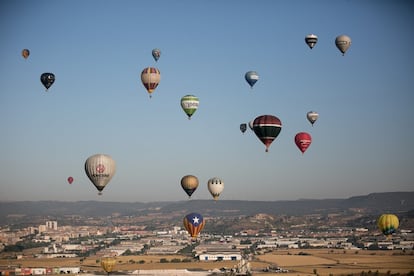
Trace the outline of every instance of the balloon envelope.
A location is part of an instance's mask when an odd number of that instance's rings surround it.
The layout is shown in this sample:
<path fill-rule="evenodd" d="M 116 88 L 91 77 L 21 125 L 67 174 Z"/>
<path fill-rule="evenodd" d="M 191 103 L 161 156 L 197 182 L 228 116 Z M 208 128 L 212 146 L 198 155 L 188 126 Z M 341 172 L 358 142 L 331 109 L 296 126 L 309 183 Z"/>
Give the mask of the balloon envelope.
<path fill-rule="evenodd" d="M 112 178 L 114 176 L 116 169 L 115 161 L 108 155 L 104 154 L 98 154 L 90 156 L 86 161 L 85 164 L 85 170 L 86 174 L 95 187 L 96 187 L 100 194 L 102 194 L 102 191 Z"/>
<path fill-rule="evenodd" d="M 191 120 L 191 116 L 195 113 L 198 108 L 199 104 L 199 98 L 193 95 L 186 95 L 181 98 L 181 106 L 185 113 L 187 114 L 189 120 L 190 118 Z"/>
<path fill-rule="evenodd" d="M 183 189 L 187 194 L 190 198 L 197 188 L 199 184 L 199 181 L 197 177 L 192 175 L 187 175 L 181 178 L 181 185 Z"/>
<path fill-rule="evenodd" d="M 74 180 L 73 177 L 68 177 L 67 180 L 69 184 L 72 184 L 73 180 Z"/>
<path fill-rule="evenodd" d="M 52 73 L 43 73 L 40 78 L 42 84 L 45 86 L 46 90 L 48 90 L 54 82 L 55 80 L 55 75 Z"/>
<path fill-rule="evenodd" d="M 253 71 L 248 71 L 245 75 L 245 80 L 247 81 L 251 88 L 253 87 L 255 83 L 259 80 L 259 74 L 258 76 L 257 72 Z"/>
<path fill-rule="evenodd" d="M 185 216 L 183 220 L 183 224 L 185 228 L 191 236 L 192 238 L 196 238 L 203 228 L 204 228 L 205 222 L 201 214 L 195 213 L 190 213 Z"/>
<path fill-rule="evenodd" d="M 341 36 L 337 36 L 335 40 L 336 47 L 340 50 L 343 55 L 344 55 L 351 45 L 351 39 L 349 36 L 345 35 L 339 35 Z"/>
<path fill-rule="evenodd" d="M 312 141 L 312 138 L 310 134 L 305 132 L 300 132 L 295 135 L 295 143 L 299 149 L 302 153 L 302 154 L 307 150 L 310 145 Z"/>
<path fill-rule="evenodd" d="M 224 188 L 224 183 L 221 179 L 217 177 L 213 177 L 208 180 L 207 185 L 208 189 L 214 200 L 218 200 L 218 199 Z"/>
<path fill-rule="evenodd" d="M 152 55 L 155 61 L 159 61 L 158 60 L 160 57 L 161 53 L 160 49 L 155 48 L 155 49 L 152 50 Z"/>
<path fill-rule="evenodd" d="M 393 214 L 382 214 L 379 218 L 377 224 L 378 227 L 382 233 L 388 237 L 389 237 L 398 229 L 399 225 L 399 220 L 397 216 Z"/>
<path fill-rule="evenodd" d="M 30 53 L 31 52 L 27 49 L 23 49 L 21 55 L 22 53 L 23 58 L 26 59 L 29 57 Z"/>
<path fill-rule="evenodd" d="M 319 117 L 319 114 L 317 112 L 313 111 L 309 111 L 307 114 L 307 118 L 308 120 L 312 125 L 313 127 L 313 125 Z"/>
<path fill-rule="evenodd" d="M 266 147 L 266 152 L 268 152 L 268 149 L 273 141 L 274 141 L 279 134 L 281 130 L 282 126 L 280 119 L 272 115 L 261 115 L 263 116 L 258 116 L 253 122 L 253 130 L 258 138 L 259 138 Z"/>
<path fill-rule="evenodd" d="M 247 129 L 247 124 L 246 123 L 242 123 L 241 125 L 240 123 L 240 130 L 242 133 L 246 133 L 245 132 Z"/>
<path fill-rule="evenodd" d="M 101 260 L 101 266 L 104 270 L 104 271 L 108 273 L 108 274 L 113 271 L 114 267 L 115 267 L 116 261 L 114 258 L 105 258 Z"/>
<path fill-rule="evenodd" d="M 308 34 L 305 38 L 305 41 L 306 43 L 310 48 L 311 49 L 315 46 L 318 40 L 318 37 L 316 35 L 312 34 Z"/>
<path fill-rule="evenodd" d="M 141 79 L 142 83 L 151 97 L 151 93 L 156 89 L 160 81 L 160 71 L 156 68 L 152 67 L 148 67 L 144 69 L 141 74 Z"/>

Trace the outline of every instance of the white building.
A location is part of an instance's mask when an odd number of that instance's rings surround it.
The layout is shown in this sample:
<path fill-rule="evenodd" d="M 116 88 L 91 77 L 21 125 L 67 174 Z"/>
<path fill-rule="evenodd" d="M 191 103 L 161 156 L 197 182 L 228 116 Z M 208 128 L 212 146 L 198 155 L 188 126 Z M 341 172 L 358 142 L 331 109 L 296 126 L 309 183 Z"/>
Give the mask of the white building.
<path fill-rule="evenodd" d="M 46 221 L 46 227 L 47 229 L 56 230 L 58 229 L 58 226 L 57 221 Z"/>

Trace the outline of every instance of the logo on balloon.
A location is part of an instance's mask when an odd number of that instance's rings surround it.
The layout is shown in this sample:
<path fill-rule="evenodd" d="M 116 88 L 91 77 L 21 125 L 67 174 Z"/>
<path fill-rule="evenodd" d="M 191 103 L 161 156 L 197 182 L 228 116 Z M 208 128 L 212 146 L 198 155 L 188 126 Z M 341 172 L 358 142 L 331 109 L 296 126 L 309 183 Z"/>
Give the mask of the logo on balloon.
<path fill-rule="evenodd" d="M 102 164 L 98 164 L 96 167 L 96 172 L 101 173 L 103 173 L 105 170 L 105 166 Z"/>

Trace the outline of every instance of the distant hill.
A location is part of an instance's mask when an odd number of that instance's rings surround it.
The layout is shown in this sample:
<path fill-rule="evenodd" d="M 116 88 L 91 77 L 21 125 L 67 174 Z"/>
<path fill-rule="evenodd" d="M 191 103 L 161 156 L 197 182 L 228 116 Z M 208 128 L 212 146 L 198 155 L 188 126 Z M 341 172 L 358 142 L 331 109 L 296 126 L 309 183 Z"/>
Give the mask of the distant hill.
<path fill-rule="evenodd" d="M 388 192 L 386 193 L 374 193 L 366 195 L 352 197 L 345 199 L 319 199 L 321 200 L 308 199 L 281 201 L 256 201 L 222 200 L 217 201 L 209 200 L 191 200 L 172 202 L 155 202 L 147 203 L 135 202 L 131 203 L 119 202 L 83 201 L 73 202 L 47 201 L 0 202 L 0 223 L 5 224 L 11 217 L 30 216 L 56 217 L 67 216 L 99 217 L 112 216 L 115 214 L 123 216 L 127 215 L 143 215 L 151 213 L 158 213 L 167 214 L 173 212 L 199 212 L 205 215 L 218 216 L 247 216 L 259 213 L 293 215 L 300 215 L 318 213 L 325 214 L 323 213 L 343 212 L 352 209 L 360 209 L 367 213 L 378 213 L 389 212 L 396 213 L 414 211 L 414 192 Z"/>

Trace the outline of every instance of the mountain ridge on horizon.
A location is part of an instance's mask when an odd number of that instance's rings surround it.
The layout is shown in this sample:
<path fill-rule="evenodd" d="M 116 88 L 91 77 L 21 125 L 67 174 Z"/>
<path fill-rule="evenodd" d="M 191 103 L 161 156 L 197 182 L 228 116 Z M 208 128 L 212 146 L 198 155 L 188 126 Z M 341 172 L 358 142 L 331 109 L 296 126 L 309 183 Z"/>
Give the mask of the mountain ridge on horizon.
<path fill-rule="evenodd" d="M 387 192 L 383 193 L 371 193 L 371 194 L 339 199 L 307 199 L 266 201 L 242 200 L 221 200 L 215 201 L 211 199 L 172 201 L 148 202 L 120 202 L 98 201 L 20 201 L 0 202 L 0 220 L 5 221 L 11 216 L 45 216 L 58 217 L 70 215 L 89 216 L 111 216 L 115 214 L 124 216 L 143 215 L 154 213 L 189 212 L 197 211 L 207 215 L 217 216 L 252 215 L 260 213 L 294 215 L 302 215 L 316 213 L 322 213 L 343 212 L 350 209 L 364 209 L 365 212 L 372 213 L 376 213 L 391 212 L 396 213 L 414 211 L 414 192 Z"/>

